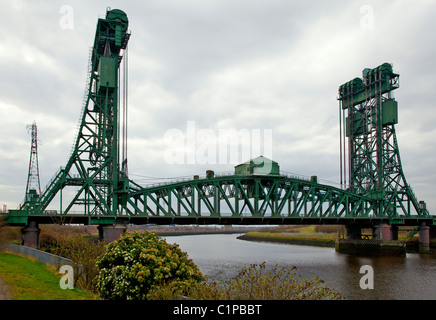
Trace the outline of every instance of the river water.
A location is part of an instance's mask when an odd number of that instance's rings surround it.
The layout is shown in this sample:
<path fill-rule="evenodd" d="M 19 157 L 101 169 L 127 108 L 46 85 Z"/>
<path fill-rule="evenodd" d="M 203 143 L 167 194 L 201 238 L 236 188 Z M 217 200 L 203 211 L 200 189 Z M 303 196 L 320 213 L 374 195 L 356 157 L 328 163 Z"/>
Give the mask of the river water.
<path fill-rule="evenodd" d="M 407 253 L 406 257 L 359 257 L 338 253 L 332 248 L 247 241 L 237 239 L 238 234 L 221 234 L 219 235 L 201 235 L 171 236 L 165 237 L 168 243 L 177 243 L 183 251 L 187 252 L 189 256 L 198 266 L 204 274 L 215 280 L 228 279 L 239 273 L 243 266 L 265 262 L 267 266 L 296 266 L 296 276 L 310 278 L 317 276 L 325 282 L 326 286 L 340 293 L 345 299 L 356 300 L 369 300 L 436 299 L 436 254 L 429 254 Z M 365 265 L 371 266 L 373 271 L 373 289 L 361 289 L 360 282 L 362 277 L 367 277 L 371 274 L 359 270 Z"/>

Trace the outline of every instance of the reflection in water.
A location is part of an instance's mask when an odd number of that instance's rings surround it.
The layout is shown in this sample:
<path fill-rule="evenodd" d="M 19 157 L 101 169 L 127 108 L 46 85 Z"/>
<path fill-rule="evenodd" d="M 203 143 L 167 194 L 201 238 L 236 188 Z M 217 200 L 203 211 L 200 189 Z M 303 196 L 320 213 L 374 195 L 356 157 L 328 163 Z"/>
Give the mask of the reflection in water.
<path fill-rule="evenodd" d="M 436 299 L 436 254 L 421 255 L 408 253 L 406 257 L 360 257 L 337 253 L 333 248 L 328 248 L 244 241 L 236 239 L 237 235 L 226 235 L 204 235 L 165 237 L 169 243 L 178 243 L 181 249 L 187 252 L 204 274 L 215 280 L 228 279 L 234 276 L 246 265 L 265 262 L 270 266 L 277 264 L 281 266 L 297 266 L 296 275 L 309 278 L 316 276 L 320 277 L 328 287 L 339 292 L 347 299 Z M 359 272 L 362 265 L 370 265 L 374 272 L 374 289 L 360 289 L 360 279 L 365 275 Z"/>

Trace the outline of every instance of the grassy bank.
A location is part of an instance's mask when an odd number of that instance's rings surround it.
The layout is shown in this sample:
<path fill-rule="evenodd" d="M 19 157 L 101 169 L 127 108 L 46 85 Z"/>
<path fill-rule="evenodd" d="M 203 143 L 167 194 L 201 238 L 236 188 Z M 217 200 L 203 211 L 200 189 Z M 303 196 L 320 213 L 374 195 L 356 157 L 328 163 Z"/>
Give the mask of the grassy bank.
<path fill-rule="evenodd" d="M 0 275 L 15 300 L 94 300 L 94 296 L 84 291 L 76 289 L 61 289 L 59 283 L 61 276 L 55 269 L 47 266 L 33 259 L 28 258 L 12 254 L 0 252 Z"/>
<path fill-rule="evenodd" d="M 247 232 L 247 233 L 237 238 L 242 240 L 257 241 L 272 242 L 290 244 L 308 245 L 315 246 L 334 247 L 336 238 L 338 237 L 337 233 L 311 234 L 300 233 L 298 234 L 291 234 L 271 232 Z"/>
<path fill-rule="evenodd" d="M 250 232 L 238 237 L 238 239 L 252 241 L 270 242 L 288 244 L 306 245 L 328 247 L 335 247 L 335 242 L 338 237 L 338 233 L 309 233 L 315 231 L 309 228 L 307 229 L 299 229 L 304 232 L 290 234 L 279 232 Z M 398 237 L 400 241 L 405 241 L 407 252 L 418 252 L 418 236 L 411 238 L 406 235 L 402 235 Z M 436 243 L 432 243 L 431 246 L 436 248 Z"/>

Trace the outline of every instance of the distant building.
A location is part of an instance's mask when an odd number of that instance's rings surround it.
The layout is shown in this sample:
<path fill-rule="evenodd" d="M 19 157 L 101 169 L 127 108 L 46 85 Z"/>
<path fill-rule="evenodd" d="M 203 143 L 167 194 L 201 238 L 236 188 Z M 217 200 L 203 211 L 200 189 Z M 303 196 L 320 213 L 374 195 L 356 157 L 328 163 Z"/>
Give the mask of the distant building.
<path fill-rule="evenodd" d="M 280 171 L 278 163 L 261 155 L 261 156 L 247 161 L 236 166 L 235 167 L 235 175 L 279 175 Z"/>

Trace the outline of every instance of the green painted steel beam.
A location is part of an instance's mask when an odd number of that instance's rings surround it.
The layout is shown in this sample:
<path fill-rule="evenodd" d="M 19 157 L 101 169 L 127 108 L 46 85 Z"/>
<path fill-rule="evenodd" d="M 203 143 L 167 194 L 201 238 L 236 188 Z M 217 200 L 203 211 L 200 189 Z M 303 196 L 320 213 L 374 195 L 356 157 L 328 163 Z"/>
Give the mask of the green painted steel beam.
<path fill-rule="evenodd" d="M 178 211 L 178 216 L 205 216 L 260 217 L 317 217 L 321 218 L 338 217 L 367 217 L 371 215 L 377 216 L 376 207 L 372 199 L 330 186 L 281 176 L 225 176 L 212 179 L 201 179 L 143 188 L 136 185 L 130 194 L 128 203 L 132 206 L 125 211 L 127 215 L 134 211 L 136 216 L 164 216 Z M 156 199 L 165 199 L 166 206 L 173 206 L 164 208 Z M 144 205 L 150 201 L 154 204 L 154 208 Z M 184 212 L 180 212 L 181 206 Z"/>
<path fill-rule="evenodd" d="M 403 171 L 395 129 L 395 125 L 398 121 L 398 105 L 392 96 L 392 91 L 399 87 L 399 75 L 393 72 L 390 64 L 386 63 L 374 69 L 365 69 L 362 79 L 356 78 L 339 87 L 339 100 L 345 134 L 341 131 L 341 136 L 344 135 L 344 143 L 340 148 L 348 158 L 341 159 L 348 170 L 343 170 L 344 176 L 348 175 L 348 183 L 351 192 L 373 199 L 377 207 L 377 217 L 411 217 L 416 216 L 425 217 L 429 215 L 424 203 L 418 201 L 410 186 L 407 182 Z"/>
<path fill-rule="evenodd" d="M 119 83 L 120 65 L 129 39 L 127 15 L 122 10 L 115 9 L 106 11 L 106 17 L 98 19 L 93 47 L 90 54 L 89 67 L 89 80 L 79 130 L 69 159 L 65 167 L 61 168 L 54 176 L 35 204 L 31 207 L 21 208 L 26 210 L 28 218 L 42 215 L 56 197 L 60 197 L 59 216 L 68 215 L 73 208 L 78 205 L 83 205 L 85 213 L 93 221 L 104 216 L 103 223 L 107 216 L 116 217 L 121 206 L 125 205 L 129 190 L 128 181 L 121 170 L 123 165 L 120 161 L 120 138 L 118 134 L 120 127 Z M 69 199 L 63 198 L 63 190 L 67 188 L 73 189 L 74 195 Z M 11 220 L 18 221 L 25 220 L 12 211 Z"/>

